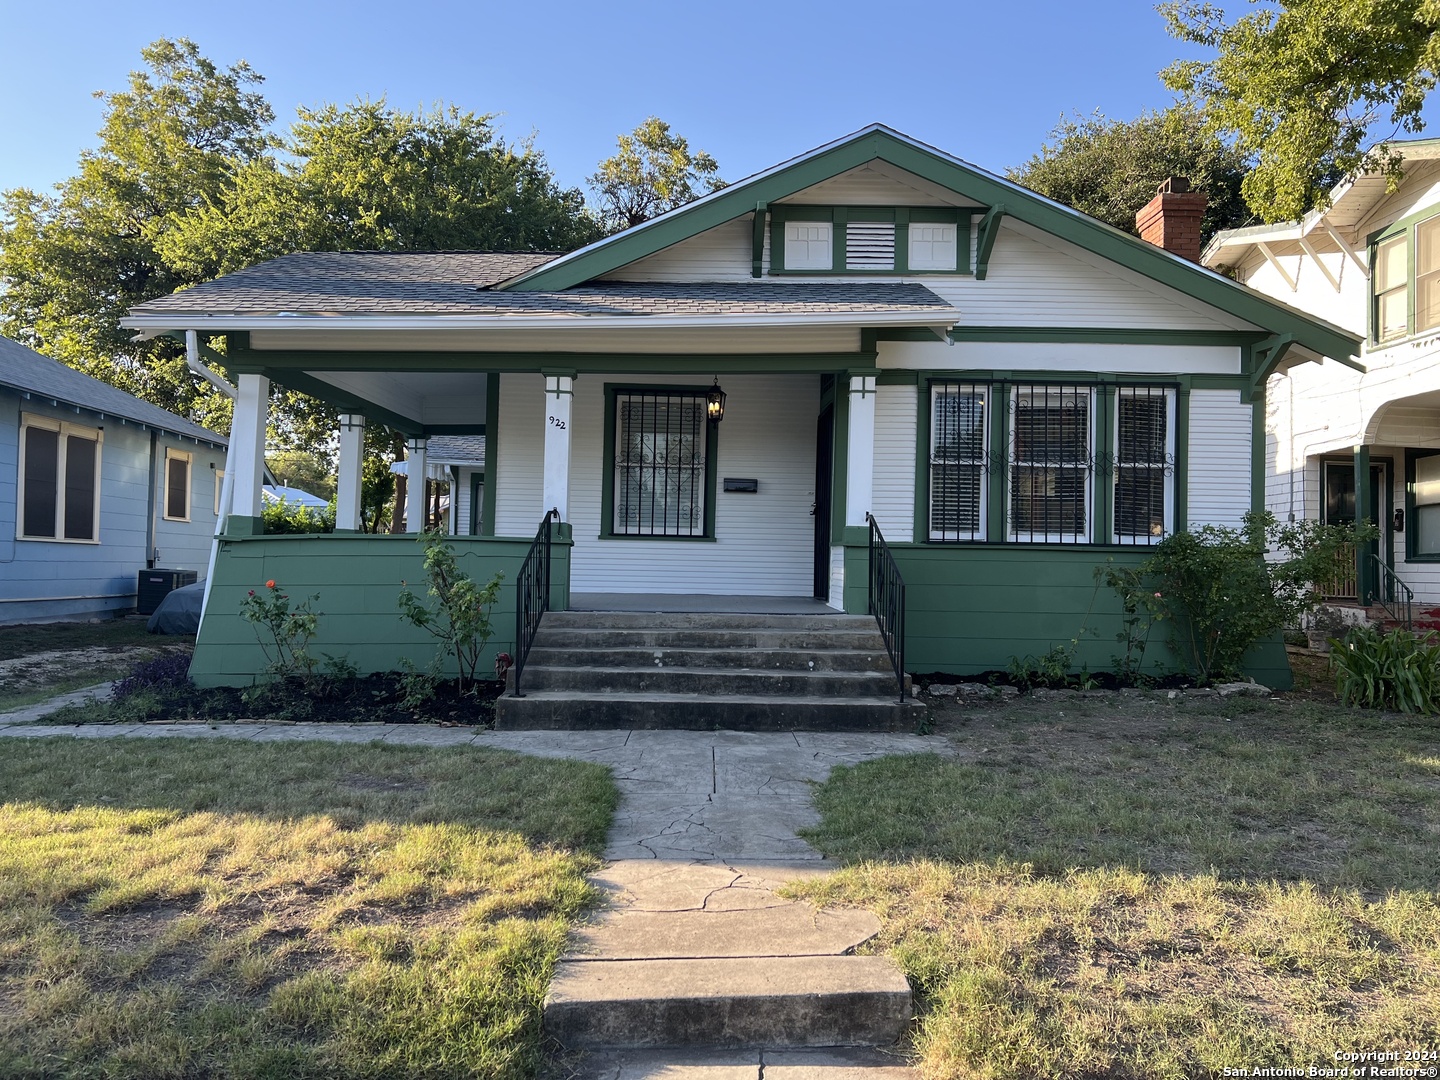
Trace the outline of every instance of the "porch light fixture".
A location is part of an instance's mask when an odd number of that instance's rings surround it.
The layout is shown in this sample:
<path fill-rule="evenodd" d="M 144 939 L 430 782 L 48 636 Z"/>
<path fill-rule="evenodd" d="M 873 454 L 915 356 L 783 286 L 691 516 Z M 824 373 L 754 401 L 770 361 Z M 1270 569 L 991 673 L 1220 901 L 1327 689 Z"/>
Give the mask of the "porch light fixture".
<path fill-rule="evenodd" d="M 726 398 L 727 396 L 718 383 L 718 377 L 715 377 L 712 387 L 706 395 L 707 419 L 713 423 L 719 423 L 723 418 Z"/>

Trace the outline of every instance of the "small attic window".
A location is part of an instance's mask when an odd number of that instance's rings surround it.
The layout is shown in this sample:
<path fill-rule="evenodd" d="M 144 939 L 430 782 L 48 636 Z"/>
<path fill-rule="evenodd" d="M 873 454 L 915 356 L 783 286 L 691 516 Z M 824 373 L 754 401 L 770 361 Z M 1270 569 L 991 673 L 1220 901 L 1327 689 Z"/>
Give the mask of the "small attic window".
<path fill-rule="evenodd" d="M 955 271 L 957 264 L 957 225 L 948 223 L 922 222 L 911 222 L 909 229 L 909 268 L 915 271 Z"/>
<path fill-rule="evenodd" d="M 809 221 L 785 222 L 784 264 L 786 268 L 798 270 L 831 270 L 833 266 L 833 226 L 831 222 Z"/>

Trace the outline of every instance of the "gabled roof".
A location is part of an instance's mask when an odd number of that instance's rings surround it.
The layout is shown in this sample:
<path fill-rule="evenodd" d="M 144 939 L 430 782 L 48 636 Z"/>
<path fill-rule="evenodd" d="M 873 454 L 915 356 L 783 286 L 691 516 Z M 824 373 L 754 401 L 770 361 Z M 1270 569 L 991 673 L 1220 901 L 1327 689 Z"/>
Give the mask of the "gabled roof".
<path fill-rule="evenodd" d="M 635 227 L 528 270 L 496 287 L 508 291 L 552 291 L 568 289 L 601 277 L 621 267 L 877 158 L 981 202 L 987 207 L 1059 237 L 1151 279 L 1294 341 L 1319 355 L 1345 358 L 1359 351 L 1360 338 L 1350 332 L 1291 307 L 1081 213 L 880 124 L 875 124 L 773 167 Z"/>
<path fill-rule="evenodd" d="M 444 465 L 483 465 L 485 458 L 485 445 L 486 439 L 484 435 L 433 435 L 428 440 L 426 461 Z"/>
<path fill-rule="evenodd" d="M 80 408 L 105 416 L 111 416 L 151 427 L 170 434 L 222 447 L 226 445 L 226 438 L 184 418 L 143 401 L 115 387 L 69 367 L 8 338 L 0 337 L 0 385 L 22 393 Z"/>

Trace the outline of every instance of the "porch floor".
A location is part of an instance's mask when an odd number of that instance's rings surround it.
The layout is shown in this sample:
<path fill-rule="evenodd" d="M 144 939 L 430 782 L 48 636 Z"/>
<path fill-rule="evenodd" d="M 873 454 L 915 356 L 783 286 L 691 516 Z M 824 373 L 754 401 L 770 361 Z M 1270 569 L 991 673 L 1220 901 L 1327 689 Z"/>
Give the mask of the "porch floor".
<path fill-rule="evenodd" d="M 571 593 L 569 611 L 686 613 L 721 613 L 799 615 L 834 614 L 837 610 L 819 598 L 784 596 L 742 596 L 699 594 L 583 593 Z"/>

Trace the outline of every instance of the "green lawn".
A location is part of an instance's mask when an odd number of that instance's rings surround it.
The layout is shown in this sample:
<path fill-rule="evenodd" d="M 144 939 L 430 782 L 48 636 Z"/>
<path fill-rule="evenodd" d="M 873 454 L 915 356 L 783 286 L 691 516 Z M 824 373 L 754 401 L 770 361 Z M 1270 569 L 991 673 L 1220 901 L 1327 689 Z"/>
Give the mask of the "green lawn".
<path fill-rule="evenodd" d="M 569 925 L 594 898 L 584 875 L 593 867 L 618 796 L 605 768 L 467 748 L 438 750 L 320 743 L 239 744 L 224 740 L 47 740 L 4 742 L 0 771 L 0 1077 L 502 1077 L 531 1075 L 538 1064 L 540 1002 Z"/>
<path fill-rule="evenodd" d="M 892 951 L 920 993 L 923 1010 L 916 1046 L 927 1077 L 1183 1077 L 1220 1074 L 1227 1067 L 1335 1066 L 1335 1051 L 1440 1047 L 1440 724 L 1406 717 L 1367 715 L 1306 701 L 1165 703 L 1107 698 L 1102 702 L 1064 698 L 988 710 L 951 710 L 947 735 L 959 754 L 890 758 L 835 771 L 816 796 L 823 821 L 808 837 L 823 852 L 853 864 L 834 877 L 797 888 L 821 903 L 860 903 L 880 913 L 885 930 L 873 947 Z"/>

